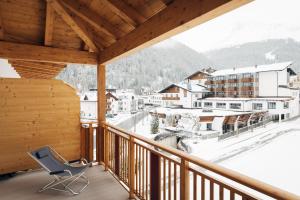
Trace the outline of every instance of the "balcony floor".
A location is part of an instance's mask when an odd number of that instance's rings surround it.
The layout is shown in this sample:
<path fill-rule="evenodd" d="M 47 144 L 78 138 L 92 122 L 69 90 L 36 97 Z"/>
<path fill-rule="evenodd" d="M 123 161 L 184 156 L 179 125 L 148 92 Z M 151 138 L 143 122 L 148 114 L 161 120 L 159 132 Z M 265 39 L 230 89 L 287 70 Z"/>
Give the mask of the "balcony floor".
<path fill-rule="evenodd" d="M 100 200 L 124 200 L 128 199 L 128 193 L 114 178 L 109 172 L 105 172 L 102 166 L 94 166 L 87 170 L 86 174 L 90 181 L 89 185 L 80 195 L 73 196 L 68 193 L 51 190 L 48 190 L 38 194 L 37 190 L 44 185 L 49 182 L 51 177 L 44 171 L 40 171 L 32 172 L 21 174 L 9 179 L 0 181 L 0 200 L 12 200 L 16 199 L 29 200 L 36 200 L 40 199 L 47 200 L 63 200 L 67 199 L 78 200 Z"/>

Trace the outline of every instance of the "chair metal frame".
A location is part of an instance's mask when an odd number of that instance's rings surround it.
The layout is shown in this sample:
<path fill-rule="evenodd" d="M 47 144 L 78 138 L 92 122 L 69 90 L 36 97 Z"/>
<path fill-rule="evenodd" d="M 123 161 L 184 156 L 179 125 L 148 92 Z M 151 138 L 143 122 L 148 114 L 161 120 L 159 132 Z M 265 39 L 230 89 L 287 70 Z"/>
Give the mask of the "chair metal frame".
<path fill-rule="evenodd" d="M 31 152 L 27 152 L 31 158 L 32 158 L 47 171 L 48 171 L 50 175 L 54 177 L 54 179 L 48 183 L 38 190 L 38 192 L 42 192 L 46 190 L 50 189 L 63 192 L 69 192 L 73 195 L 77 195 L 81 193 L 89 184 L 90 183 L 88 178 L 84 175 L 86 170 L 88 166 L 83 170 L 83 172 L 76 174 L 72 174 L 72 172 L 71 171 L 66 169 L 62 171 L 52 171 L 35 157 L 33 156 Z M 52 152 L 54 157 L 58 156 L 63 162 L 64 160 L 64 165 L 67 165 L 75 168 L 76 167 L 71 164 L 65 159 L 57 152 L 51 147 L 50 146 L 46 146 L 44 147 L 49 147 L 51 153 L 52 150 Z M 78 182 L 79 179 L 82 179 L 85 183 L 81 188 L 79 191 L 74 191 L 70 186 L 74 183 Z M 91 163 L 87 163 L 86 159 L 81 159 L 82 165 L 83 166 L 87 165 L 91 166 Z M 58 174 L 62 173 L 65 173 L 65 172 L 69 173 L 69 176 L 61 176 Z M 57 187 L 62 185 L 63 189 Z"/>

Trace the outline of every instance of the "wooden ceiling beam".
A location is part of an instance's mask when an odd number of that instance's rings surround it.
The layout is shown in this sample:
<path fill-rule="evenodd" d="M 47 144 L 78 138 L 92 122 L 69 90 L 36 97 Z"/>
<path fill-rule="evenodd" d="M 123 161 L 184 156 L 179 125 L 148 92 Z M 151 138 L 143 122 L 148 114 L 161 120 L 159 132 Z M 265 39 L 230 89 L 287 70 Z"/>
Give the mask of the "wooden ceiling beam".
<path fill-rule="evenodd" d="M 94 65 L 97 64 L 97 55 L 98 54 L 84 51 L 57 48 L 41 46 L 15 43 L 0 41 L 0 58 L 12 60 L 19 60 L 28 61 L 41 62 L 58 63 L 63 64 L 69 63 L 86 64 L 90 64 Z"/>
<path fill-rule="evenodd" d="M 46 15 L 45 32 L 44 41 L 44 45 L 47 46 L 52 46 L 53 36 L 53 29 L 55 14 L 53 7 L 47 2 Z"/>
<path fill-rule="evenodd" d="M 154 44 L 191 28 L 232 10 L 252 1 L 253 0 L 182 0 L 176 0 L 171 4 L 135 29 L 107 48 L 100 53 L 99 58 L 99 64 L 102 64 L 110 62 L 117 58 L 131 54 L 142 48 L 144 48 Z"/>
<path fill-rule="evenodd" d="M 96 13 L 92 11 L 84 5 L 81 4 L 72 0 L 61 0 L 65 7 L 69 8 L 72 11 L 77 15 L 93 26 L 100 31 L 103 32 L 109 36 L 115 41 L 123 35 L 123 33 L 117 28 L 111 24 L 105 19 Z"/>
<path fill-rule="evenodd" d="M 71 11 L 62 4 L 61 1 L 57 0 L 48 0 L 48 3 L 53 7 L 57 14 L 61 16 L 61 17 L 74 31 L 89 47 L 91 49 L 95 52 L 97 52 L 99 51 L 97 46 L 94 42 L 94 36 L 90 29 L 88 29 L 84 23 L 83 24 L 82 20 L 72 14 Z"/>

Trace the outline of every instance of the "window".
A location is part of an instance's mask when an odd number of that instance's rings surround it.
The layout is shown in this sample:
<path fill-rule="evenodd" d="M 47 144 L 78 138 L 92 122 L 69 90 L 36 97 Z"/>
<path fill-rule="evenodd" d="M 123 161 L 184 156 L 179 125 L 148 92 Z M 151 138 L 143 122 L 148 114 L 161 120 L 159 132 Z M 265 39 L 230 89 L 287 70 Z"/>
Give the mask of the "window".
<path fill-rule="evenodd" d="M 284 109 L 288 109 L 289 107 L 289 102 L 284 102 Z"/>
<path fill-rule="evenodd" d="M 234 75 L 229 75 L 229 79 L 237 79 L 237 75 L 233 74 Z"/>
<path fill-rule="evenodd" d="M 241 109 L 241 103 L 230 103 L 230 108 L 233 109 Z"/>
<path fill-rule="evenodd" d="M 194 102 L 194 107 L 197 107 L 198 104 L 196 103 L 198 102 Z"/>
<path fill-rule="evenodd" d="M 204 107 L 212 107 L 212 102 L 204 102 Z"/>
<path fill-rule="evenodd" d="M 254 103 L 252 104 L 253 110 L 262 110 L 263 107 L 262 103 Z"/>
<path fill-rule="evenodd" d="M 207 123 L 207 130 L 212 130 L 212 123 Z"/>
<path fill-rule="evenodd" d="M 276 102 L 268 102 L 268 109 L 276 109 Z"/>
<path fill-rule="evenodd" d="M 198 102 L 198 107 L 201 107 L 201 102 Z"/>
<path fill-rule="evenodd" d="M 221 108 L 225 109 L 226 107 L 226 103 L 216 103 L 216 108 Z"/>

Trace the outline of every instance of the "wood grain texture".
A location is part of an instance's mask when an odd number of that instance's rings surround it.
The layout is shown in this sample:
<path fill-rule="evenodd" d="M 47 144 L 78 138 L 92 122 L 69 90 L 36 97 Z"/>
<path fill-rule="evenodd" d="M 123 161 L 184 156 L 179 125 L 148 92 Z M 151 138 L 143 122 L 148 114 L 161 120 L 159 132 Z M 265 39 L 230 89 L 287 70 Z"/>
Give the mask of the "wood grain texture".
<path fill-rule="evenodd" d="M 48 47 L 33 45 L 15 43 L 0 41 L 0 57 L 6 59 L 17 60 L 30 61 L 39 62 L 62 63 L 68 63 L 91 64 L 97 64 L 97 54 L 89 52 L 83 51 L 74 50 L 57 48 Z"/>
<path fill-rule="evenodd" d="M 36 166 L 32 159 L 26 153 L 26 152 L 45 145 L 51 145 L 68 160 L 80 159 L 80 111 L 79 98 L 76 94 L 75 90 L 61 81 L 57 80 L 17 79 L 0 79 L 0 133 L 0 174 L 33 168 Z"/>

